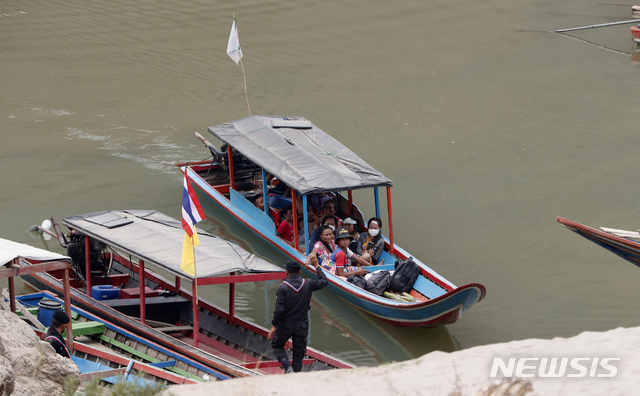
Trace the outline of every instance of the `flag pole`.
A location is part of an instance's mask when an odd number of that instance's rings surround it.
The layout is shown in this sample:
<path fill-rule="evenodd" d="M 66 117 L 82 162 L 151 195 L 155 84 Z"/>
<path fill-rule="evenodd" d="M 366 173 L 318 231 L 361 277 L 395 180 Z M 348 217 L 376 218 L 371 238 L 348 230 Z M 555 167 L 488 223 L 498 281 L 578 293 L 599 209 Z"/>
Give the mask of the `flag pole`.
<path fill-rule="evenodd" d="M 248 108 L 249 113 L 250 117 L 252 115 L 251 113 L 248 96 L 247 89 L 246 76 L 243 64 L 242 58 L 240 58 L 240 63 L 242 70 L 243 74 L 244 84 L 245 96 Z M 237 20 L 236 22 L 236 32 L 238 35 L 238 43 L 239 41 L 239 34 L 237 31 Z M 235 22 L 235 13 L 233 10 L 233 16 Z"/>
<path fill-rule="evenodd" d="M 193 260 L 194 278 L 192 288 L 193 323 L 192 322 L 193 332 L 193 338 L 194 346 L 198 349 L 199 339 L 199 320 L 198 316 L 199 312 L 198 304 L 197 281 L 196 259 L 195 254 L 195 244 L 194 240 L 193 235 L 191 237 L 193 253 Z"/>

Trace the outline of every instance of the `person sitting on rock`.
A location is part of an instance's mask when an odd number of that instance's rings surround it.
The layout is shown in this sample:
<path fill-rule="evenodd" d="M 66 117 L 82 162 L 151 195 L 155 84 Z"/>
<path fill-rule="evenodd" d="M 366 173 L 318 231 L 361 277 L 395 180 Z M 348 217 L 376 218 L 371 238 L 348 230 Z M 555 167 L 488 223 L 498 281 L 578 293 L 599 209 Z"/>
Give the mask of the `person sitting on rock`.
<path fill-rule="evenodd" d="M 49 328 L 46 336 L 45 341 L 49 342 L 56 352 L 58 354 L 64 357 L 71 358 L 70 353 L 66 346 L 65 341 L 61 334 L 65 325 L 69 323 L 70 320 L 67 314 L 63 312 L 58 310 L 53 314 L 51 327 Z"/>

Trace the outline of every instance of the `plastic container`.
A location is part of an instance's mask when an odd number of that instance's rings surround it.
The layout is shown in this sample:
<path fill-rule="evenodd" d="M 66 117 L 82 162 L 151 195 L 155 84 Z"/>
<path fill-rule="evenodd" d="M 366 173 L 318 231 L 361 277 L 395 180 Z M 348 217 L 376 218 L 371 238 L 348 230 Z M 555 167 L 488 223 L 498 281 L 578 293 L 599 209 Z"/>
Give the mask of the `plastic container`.
<path fill-rule="evenodd" d="M 97 300 L 101 300 L 120 299 L 120 289 L 114 286 L 110 285 L 100 285 L 92 287 L 92 295 L 93 299 Z"/>
<path fill-rule="evenodd" d="M 47 299 L 42 299 L 38 304 L 39 308 L 38 310 L 37 319 L 46 327 L 51 327 L 52 323 L 53 314 L 62 308 L 62 303 L 58 301 Z"/>

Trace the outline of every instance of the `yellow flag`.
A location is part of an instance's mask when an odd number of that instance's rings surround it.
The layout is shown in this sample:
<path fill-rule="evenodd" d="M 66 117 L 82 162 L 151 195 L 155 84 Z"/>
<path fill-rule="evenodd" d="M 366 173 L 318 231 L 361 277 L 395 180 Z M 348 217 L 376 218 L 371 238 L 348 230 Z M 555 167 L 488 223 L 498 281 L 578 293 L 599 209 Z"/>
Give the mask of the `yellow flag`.
<path fill-rule="evenodd" d="M 186 273 L 192 276 L 195 276 L 195 264 L 194 247 L 200 245 L 199 240 L 197 232 L 194 226 L 193 238 L 190 238 L 185 232 L 185 236 L 181 261 L 181 269 Z"/>

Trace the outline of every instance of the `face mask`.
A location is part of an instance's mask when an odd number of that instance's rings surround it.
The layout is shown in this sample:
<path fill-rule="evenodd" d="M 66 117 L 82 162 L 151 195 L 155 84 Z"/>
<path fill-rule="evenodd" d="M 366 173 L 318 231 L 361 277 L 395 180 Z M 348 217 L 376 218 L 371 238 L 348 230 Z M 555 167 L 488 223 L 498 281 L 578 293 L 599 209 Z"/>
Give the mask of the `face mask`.
<path fill-rule="evenodd" d="M 373 237 L 377 236 L 378 235 L 380 230 L 378 229 L 370 229 L 369 232 L 369 234 Z"/>
<path fill-rule="evenodd" d="M 332 225 L 328 225 L 329 228 L 333 231 L 335 231 L 335 227 Z"/>

